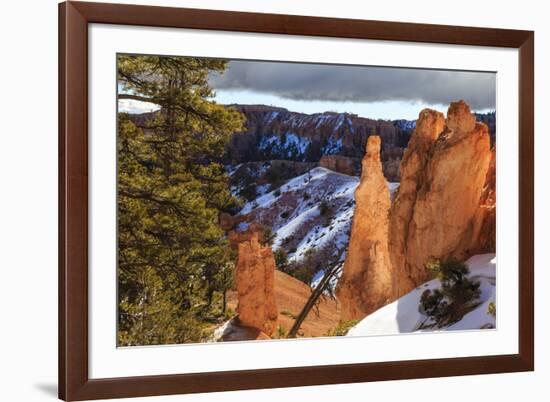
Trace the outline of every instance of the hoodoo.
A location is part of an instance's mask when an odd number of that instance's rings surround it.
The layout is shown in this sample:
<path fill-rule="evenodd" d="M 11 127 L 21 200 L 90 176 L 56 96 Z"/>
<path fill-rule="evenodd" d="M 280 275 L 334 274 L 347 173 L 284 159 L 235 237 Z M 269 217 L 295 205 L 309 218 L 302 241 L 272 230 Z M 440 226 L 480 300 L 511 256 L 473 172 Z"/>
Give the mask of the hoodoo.
<path fill-rule="evenodd" d="M 383 174 L 380 157 L 381 139 L 377 136 L 372 136 L 368 139 L 366 153 L 362 162 L 362 173 L 360 183 L 355 192 L 356 207 L 352 227 L 349 246 L 342 277 L 339 282 L 338 295 L 342 305 L 342 320 L 359 319 L 372 312 L 391 301 L 392 293 L 392 280 L 391 265 L 388 250 L 388 214 L 390 207 L 390 196 L 386 180 Z"/>
<path fill-rule="evenodd" d="M 394 283 L 395 297 L 404 293 L 401 289 L 412 288 L 417 280 L 415 273 L 409 272 L 406 262 L 406 256 L 409 226 L 411 222 L 419 191 L 425 181 L 426 167 L 430 159 L 430 150 L 445 126 L 445 118 L 442 113 L 429 109 L 425 109 L 420 112 L 415 129 L 403 156 L 400 167 L 401 179 L 399 188 L 394 198 L 390 214 L 389 235 L 389 246 L 392 265 L 401 272 L 395 274 Z"/>
<path fill-rule="evenodd" d="M 249 239 L 245 239 L 237 244 L 238 252 L 236 271 L 236 286 L 238 298 L 238 305 L 237 310 L 240 326 L 255 328 L 269 336 L 276 330 L 278 314 L 275 297 L 274 286 L 275 264 L 273 253 L 270 247 L 264 247 L 258 242 L 258 233 L 252 233 Z"/>
<path fill-rule="evenodd" d="M 484 190 L 491 156 L 489 132 L 486 124 L 478 123 L 465 101 L 451 102 L 443 130 L 441 114 L 430 110 L 422 111 L 403 160 L 401 168 L 402 180 L 390 216 L 390 250 L 395 276 L 396 296 L 401 296 L 430 278 L 425 266 L 429 260 L 454 258 L 464 260 L 472 255 L 472 245 L 479 233 L 481 224 L 476 222 L 476 215 L 480 215 L 480 201 Z"/>

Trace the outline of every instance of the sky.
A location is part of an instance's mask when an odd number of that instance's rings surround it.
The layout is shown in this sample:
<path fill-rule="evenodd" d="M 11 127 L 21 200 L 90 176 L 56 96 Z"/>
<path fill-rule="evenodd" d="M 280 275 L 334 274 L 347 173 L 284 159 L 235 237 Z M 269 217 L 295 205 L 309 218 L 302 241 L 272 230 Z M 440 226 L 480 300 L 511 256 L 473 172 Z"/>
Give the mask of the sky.
<path fill-rule="evenodd" d="M 383 67 L 253 61 L 242 61 L 232 60 L 223 74 L 214 73 L 208 79 L 216 94 L 213 100 L 222 104 L 262 104 L 282 107 L 292 111 L 311 114 L 329 111 L 354 113 L 360 116 L 378 119 L 416 119 L 422 109 L 428 107 L 445 112 L 450 102 L 461 99 L 465 100 L 471 107 L 473 111 L 484 112 L 496 110 L 496 74 L 489 72 L 474 72 Z M 156 105 L 133 101 L 121 101 L 120 109 L 134 113 L 155 110 Z"/>

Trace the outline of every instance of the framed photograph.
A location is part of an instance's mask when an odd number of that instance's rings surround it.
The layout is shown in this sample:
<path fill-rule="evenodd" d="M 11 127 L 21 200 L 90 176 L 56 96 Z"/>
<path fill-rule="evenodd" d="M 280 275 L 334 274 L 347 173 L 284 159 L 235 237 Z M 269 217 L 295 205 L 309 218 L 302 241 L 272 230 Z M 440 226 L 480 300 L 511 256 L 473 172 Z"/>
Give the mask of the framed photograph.
<path fill-rule="evenodd" d="M 533 261 L 534 32 L 525 31 L 129 5 L 65 2 L 59 6 L 59 397 L 66 401 L 525 371 L 534 370 Z"/>

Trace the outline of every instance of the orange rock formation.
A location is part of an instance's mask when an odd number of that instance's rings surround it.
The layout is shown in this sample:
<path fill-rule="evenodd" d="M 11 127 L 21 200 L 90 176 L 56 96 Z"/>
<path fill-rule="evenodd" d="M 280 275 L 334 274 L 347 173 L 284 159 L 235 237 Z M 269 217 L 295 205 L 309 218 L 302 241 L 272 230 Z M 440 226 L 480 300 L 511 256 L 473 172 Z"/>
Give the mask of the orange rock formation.
<path fill-rule="evenodd" d="M 422 111 L 401 166 L 402 182 L 395 199 L 390 216 L 390 250 L 395 278 L 395 297 L 399 297 L 430 278 L 424 264 L 431 259 L 455 258 L 463 260 L 470 256 L 480 229 L 476 228 L 476 216 L 479 212 L 481 198 L 491 157 L 489 132 L 486 125 L 475 121 L 475 116 L 464 101 L 450 103 L 444 129 L 440 130 L 443 120 L 441 114 L 428 110 Z"/>
<path fill-rule="evenodd" d="M 496 158 L 496 154 L 494 146 L 491 152 L 491 158 L 479 204 L 478 209 L 474 218 L 474 234 L 472 237 L 471 254 L 481 253 L 489 251 L 495 251 L 496 247 Z"/>
<path fill-rule="evenodd" d="M 271 248 L 261 246 L 258 240 L 258 234 L 253 232 L 249 239 L 244 240 L 238 243 L 238 254 L 236 270 L 236 284 L 238 299 L 237 311 L 240 325 L 254 328 L 270 336 L 276 328 L 278 314 L 274 290 L 275 261 Z"/>
<path fill-rule="evenodd" d="M 425 108 L 419 115 L 416 126 L 402 159 L 400 168 L 401 176 L 400 186 L 394 197 L 390 214 L 389 237 L 389 247 L 391 251 L 391 263 L 400 272 L 394 274 L 394 297 L 400 295 L 398 281 L 402 289 L 411 286 L 419 280 L 411 273 L 407 271 L 406 256 L 409 226 L 412 218 L 419 191 L 425 181 L 425 175 L 426 167 L 430 158 L 430 150 L 444 127 L 445 118 L 442 113 Z"/>
<path fill-rule="evenodd" d="M 362 163 L 362 171 L 361 182 L 355 192 L 356 206 L 347 256 L 344 266 L 343 274 L 339 282 L 338 296 L 342 306 L 342 320 L 359 319 L 389 302 L 392 295 L 392 279 L 391 264 L 388 252 L 388 214 L 390 207 L 390 196 L 386 180 L 383 174 L 380 158 L 381 139 L 377 136 L 372 136 L 368 139 L 366 153 Z"/>
<path fill-rule="evenodd" d="M 476 253 L 495 251 L 495 153 L 491 149 L 487 125 L 477 122 L 465 101 L 451 103 L 445 120 L 443 113 L 427 109 L 422 111 L 401 163 L 401 182 L 390 209 L 390 198 L 380 162 L 380 137 L 369 137 L 360 184 L 355 193 L 356 205 L 348 252 L 338 290 L 343 320 L 360 319 L 382 306 L 407 293 L 430 278 L 425 266 L 429 260 L 454 258 L 464 260 Z"/>

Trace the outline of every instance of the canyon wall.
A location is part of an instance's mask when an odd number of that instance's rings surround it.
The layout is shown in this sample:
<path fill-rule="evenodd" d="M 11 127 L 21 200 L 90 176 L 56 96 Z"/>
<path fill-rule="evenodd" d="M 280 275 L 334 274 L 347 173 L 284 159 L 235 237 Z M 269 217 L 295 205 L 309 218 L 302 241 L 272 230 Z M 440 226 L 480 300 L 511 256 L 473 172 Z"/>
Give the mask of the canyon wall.
<path fill-rule="evenodd" d="M 369 136 L 366 153 L 362 162 L 362 170 L 361 181 L 355 192 L 356 207 L 351 232 L 347 256 L 345 261 L 343 274 L 339 281 L 338 290 L 338 297 L 342 306 L 342 320 L 359 319 L 389 302 L 392 295 L 392 279 L 391 264 L 388 252 L 388 214 L 390 207 L 390 196 L 386 180 L 383 174 L 380 157 L 381 139 L 377 136 Z"/>
<path fill-rule="evenodd" d="M 298 113 L 281 108 L 262 105 L 233 105 L 234 108 L 246 116 L 246 128 L 244 132 L 234 134 L 226 148 L 227 162 L 240 163 L 255 160 L 263 160 L 284 159 L 298 161 L 318 162 L 323 155 L 339 155 L 361 159 L 369 135 L 376 134 L 383 138 L 383 148 L 399 147 L 405 148 L 413 128 L 409 121 L 402 120 L 390 121 L 365 118 L 354 114 L 329 112 L 310 114 Z"/>

